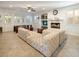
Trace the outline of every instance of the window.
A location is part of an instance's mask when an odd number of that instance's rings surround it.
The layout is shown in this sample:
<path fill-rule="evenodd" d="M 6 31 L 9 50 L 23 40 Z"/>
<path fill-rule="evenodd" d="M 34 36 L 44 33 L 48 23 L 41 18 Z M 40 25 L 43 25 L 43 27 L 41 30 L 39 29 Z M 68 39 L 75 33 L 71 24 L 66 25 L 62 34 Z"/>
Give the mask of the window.
<path fill-rule="evenodd" d="M 4 16 L 5 20 L 5 23 L 11 23 L 11 18 L 13 17 L 9 16 Z"/>

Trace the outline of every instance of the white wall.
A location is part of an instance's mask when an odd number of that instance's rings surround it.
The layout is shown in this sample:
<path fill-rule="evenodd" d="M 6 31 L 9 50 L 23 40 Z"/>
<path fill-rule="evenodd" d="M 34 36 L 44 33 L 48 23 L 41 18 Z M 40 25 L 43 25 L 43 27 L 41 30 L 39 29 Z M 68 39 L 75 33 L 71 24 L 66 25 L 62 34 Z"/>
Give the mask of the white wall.
<path fill-rule="evenodd" d="M 40 12 L 35 14 L 36 16 L 39 16 L 40 18 L 41 14 L 43 14 L 43 13 L 48 13 L 48 28 L 50 28 L 50 23 L 52 22 L 50 20 L 55 20 L 57 18 L 62 21 L 60 21 L 61 24 L 60 25 L 61 26 L 61 29 L 65 29 L 69 34 L 75 34 L 75 35 L 79 35 L 79 8 L 78 7 L 79 7 L 79 5 L 67 6 L 68 7 L 61 8 L 56 10 L 58 10 L 58 14 L 56 16 L 53 15 L 53 10 L 50 11 Z M 41 19 L 34 19 L 34 26 L 35 28 L 41 27 Z M 73 20 L 69 20 L 70 16 Z M 78 17 L 78 19 L 75 18 L 75 17 Z M 77 12 L 74 11 L 78 10 Z M 71 21 L 69 22 L 69 21 Z M 73 13 L 72 12 L 73 12 Z M 77 16 L 76 16 L 77 15 Z M 71 22 L 71 23 L 70 23 Z"/>
<path fill-rule="evenodd" d="M 48 12 L 48 18 L 49 20 L 55 20 L 55 18 L 58 18 L 59 20 L 63 20 L 61 21 L 61 29 L 65 29 L 69 34 L 75 34 L 75 35 L 79 35 L 79 22 L 78 22 L 79 18 L 78 18 L 77 21 L 75 17 L 79 17 L 79 14 L 77 16 L 75 15 L 75 10 L 78 10 L 79 11 L 79 8 L 78 7 L 79 7 L 79 5 L 75 5 L 75 6 L 69 6 L 69 7 L 61 8 L 61 9 L 58 9 L 59 12 L 58 12 L 58 15 L 55 16 L 53 15 L 53 12 L 52 12 L 53 10 L 52 11 Z M 50 28 L 50 21 L 49 21 L 49 28 Z M 69 11 L 71 14 L 67 14 Z M 72 19 L 69 19 L 70 16 Z M 73 13 L 70 12 L 73 11 Z M 69 22 L 69 20 L 71 21 Z M 73 19 L 73 20 L 72 20 Z M 68 22 L 69 22 L 69 23 Z M 70 23 L 71 22 L 71 23 Z M 73 22 L 73 23 L 72 22 Z"/>
<path fill-rule="evenodd" d="M 13 31 L 14 26 L 16 25 L 20 25 L 33 24 L 32 22 L 34 17 L 33 13 L 27 13 L 26 11 L 22 11 L 9 9 L 0 9 L 0 16 L 1 14 L 0 22 L 0 26 L 3 27 L 3 32 L 12 31 Z M 4 17 L 7 16 L 11 16 L 11 22 L 9 23 L 5 23 L 5 18 Z M 20 20 L 18 24 L 16 17 L 19 17 L 19 21 Z M 24 18 L 24 23 L 23 21 Z"/>

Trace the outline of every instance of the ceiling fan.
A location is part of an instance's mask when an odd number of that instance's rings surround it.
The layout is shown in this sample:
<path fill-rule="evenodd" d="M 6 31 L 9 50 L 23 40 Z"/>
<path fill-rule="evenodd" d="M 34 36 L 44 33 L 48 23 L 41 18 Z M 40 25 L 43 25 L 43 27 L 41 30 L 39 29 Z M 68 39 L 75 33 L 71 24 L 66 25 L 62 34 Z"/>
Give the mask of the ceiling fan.
<path fill-rule="evenodd" d="M 36 12 L 36 10 L 35 9 L 31 7 L 27 7 L 27 11 L 30 12 Z"/>

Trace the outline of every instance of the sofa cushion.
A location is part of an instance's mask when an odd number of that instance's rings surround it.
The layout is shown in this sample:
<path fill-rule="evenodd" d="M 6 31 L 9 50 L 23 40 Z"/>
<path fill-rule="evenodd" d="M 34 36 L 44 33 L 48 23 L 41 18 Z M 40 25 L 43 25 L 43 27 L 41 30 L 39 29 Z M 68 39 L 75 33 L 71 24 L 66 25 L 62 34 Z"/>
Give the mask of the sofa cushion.
<path fill-rule="evenodd" d="M 43 30 L 42 36 L 43 34 L 43 36 L 53 32 L 53 31 L 57 31 L 56 32 L 60 29 L 55 29 L 53 28 L 51 29 L 52 28 Z"/>
<path fill-rule="evenodd" d="M 26 29 L 19 27 L 18 30 L 18 36 L 23 39 L 24 39 L 29 36 L 30 36 L 30 31 Z"/>
<path fill-rule="evenodd" d="M 60 44 L 63 43 L 66 38 L 66 35 L 65 30 L 60 30 L 59 33 L 60 43 L 59 41 Z"/>
<path fill-rule="evenodd" d="M 43 31 L 43 36 L 49 34 L 50 33 L 54 33 L 54 35 L 56 31 L 57 32 L 59 33 L 59 44 L 63 43 L 67 36 L 65 32 L 65 30 L 61 29 L 49 28 L 51 29 L 47 29 Z"/>
<path fill-rule="evenodd" d="M 46 56 L 51 56 L 58 46 L 59 44 L 59 37 L 57 37 L 58 35 L 58 33 L 52 34 L 51 32 L 50 34 L 43 36 L 34 36 L 36 35 L 30 36 L 28 37 L 26 42 L 28 43 L 36 49 Z"/>
<path fill-rule="evenodd" d="M 44 53 L 46 56 L 51 56 L 59 45 L 59 34 L 57 33 L 51 33 L 43 37 L 44 40 L 48 40 L 46 42 L 47 49 L 48 50 L 44 51 Z"/>
<path fill-rule="evenodd" d="M 44 36 L 50 33 L 51 32 L 47 30 L 43 30 L 42 36 L 43 35 Z"/>

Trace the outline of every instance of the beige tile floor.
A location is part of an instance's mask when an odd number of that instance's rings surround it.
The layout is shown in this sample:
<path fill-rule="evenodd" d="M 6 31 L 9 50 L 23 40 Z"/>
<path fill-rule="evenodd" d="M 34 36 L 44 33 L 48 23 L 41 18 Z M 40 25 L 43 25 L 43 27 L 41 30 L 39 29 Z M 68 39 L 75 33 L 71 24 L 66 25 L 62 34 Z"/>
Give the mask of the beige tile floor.
<path fill-rule="evenodd" d="M 66 42 L 64 48 L 63 46 L 63 50 L 62 48 L 61 50 L 58 54 L 57 56 L 62 57 L 67 57 L 65 56 L 70 57 L 79 57 L 79 36 L 68 35 L 68 38 Z"/>
<path fill-rule="evenodd" d="M 30 56 L 28 57 L 33 56 L 42 56 L 40 53 L 35 50 L 25 42 L 19 38 L 16 34 L 17 33 L 11 32 L 7 32 L 9 33 L 4 33 L 0 34 L 0 56 L 12 56 L 10 57 L 15 56 Z"/>
<path fill-rule="evenodd" d="M 25 56 L 28 57 L 26 56 L 31 57 L 36 57 L 40 56 L 38 57 L 42 56 L 44 55 L 42 55 L 37 51 L 30 46 L 25 42 L 18 37 L 16 33 L 12 32 L 8 32 L 4 33 L 0 33 L 0 55 L 1 57 L 6 56 L 10 57 L 9 56 L 11 57 L 16 56 L 14 57 L 19 56 L 20 57 Z M 79 54 L 79 36 L 76 36 L 68 35 L 68 38 L 63 48 L 61 49 L 62 46 L 59 48 L 53 56 L 60 57 L 76 57 L 77 56 L 78 58 Z"/>

